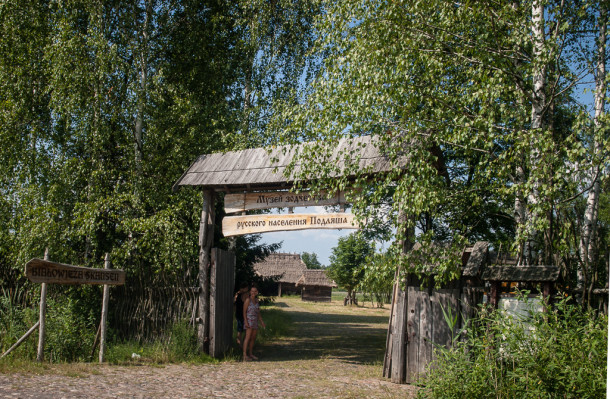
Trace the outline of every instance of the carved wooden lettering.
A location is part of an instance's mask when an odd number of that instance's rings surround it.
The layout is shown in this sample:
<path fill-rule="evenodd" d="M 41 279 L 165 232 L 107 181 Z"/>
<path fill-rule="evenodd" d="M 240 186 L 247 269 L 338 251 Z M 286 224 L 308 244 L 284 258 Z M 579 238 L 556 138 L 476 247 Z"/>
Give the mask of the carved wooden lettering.
<path fill-rule="evenodd" d="M 343 193 L 339 193 L 330 197 L 325 193 L 314 195 L 306 192 L 298 194 L 286 191 L 280 192 L 234 193 L 225 195 L 225 212 L 228 214 L 250 210 L 292 207 L 317 206 L 323 206 L 345 204 L 345 197 Z"/>
<path fill-rule="evenodd" d="M 123 285 L 125 282 L 125 271 L 117 269 L 103 269 L 89 268 L 52 262 L 35 258 L 26 263 L 25 270 L 27 278 L 31 281 L 37 283 L 79 284 L 92 284 Z"/>
<path fill-rule="evenodd" d="M 222 230 L 225 237 L 248 234 L 277 231 L 285 231 L 309 229 L 340 229 L 344 228 L 355 229 L 359 228 L 354 218 L 354 214 L 344 213 L 329 213 L 327 214 L 292 214 L 270 215 L 251 215 L 226 217 L 223 219 Z"/>

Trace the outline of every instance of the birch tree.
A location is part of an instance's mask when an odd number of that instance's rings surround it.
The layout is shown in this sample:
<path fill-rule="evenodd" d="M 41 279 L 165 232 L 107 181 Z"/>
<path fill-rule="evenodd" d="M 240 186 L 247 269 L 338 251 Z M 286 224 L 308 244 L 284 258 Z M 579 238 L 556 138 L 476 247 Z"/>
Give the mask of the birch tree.
<path fill-rule="evenodd" d="M 607 27 L 608 23 L 607 10 L 608 2 L 599 2 L 597 21 L 598 35 L 596 39 L 596 47 L 597 51 L 593 60 L 595 84 L 593 132 L 591 148 L 593 154 L 590 174 L 586 180 L 589 184 L 586 205 L 583 216 L 582 231 L 579 244 L 579 252 L 581 265 L 578 271 L 578 278 L 577 283 L 579 288 L 583 289 L 583 297 L 586 295 L 590 296 L 595 280 L 592 276 L 593 267 L 599 259 L 600 251 L 596 244 L 601 182 L 604 176 L 608 171 L 607 150 L 603 150 L 608 141 L 607 128 L 608 124 L 605 109 L 607 86 L 606 64 L 607 60 L 606 50 L 607 42 Z"/>
<path fill-rule="evenodd" d="M 274 125 L 283 143 L 318 140 L 294 161 L 299 164 L 299 177 L 320 176 L 319 187 L 343 188 L 354 183 L 364 188 L 352 198 L 355 214 L 370 217 L 378 203 L 389 202 L 396 225 L 400 211 L 417 217 L 405 220 L 413 226 L 422 214 L 427 220 L 418 240 L 429 241 L 446 238 L 460 248 L 466 239 L 494 237 L 495 226 L 511 225 L 506 241 L 493 243 L 520 254 L 521 264 L 555 263 L 559 254 L 568 255 L 574 248 L 566 247 L 558 215 L 573 204 L 576 188 L 569 174 L 570 165 L 578 164 L 586 150 L 589 133 L 580 128 L 587 117 L 575 96 L 586 81 L 591 58 L 590 21 L 595 12 L 592 4 L 568 1 L 484 2 L 405 1 L 389 2 L 346 0 L 326 4 L 327 13 L 318 21 L 318 55 L 327 57 L 310 95 L 301 105 L 284 112 Z M 365 134 L 378 135 L 379 145 L 395 167 L 394 171 L 371 184 L 366 177 L 368 170 L 358 168 L 358 157 L 353 154 L 338 154 L 347 166 L 340 168 L 331 161 L 339 137 L 356 137 Z M 445 279 L 456 276 L 457 262 L 446 267 Z M 332 177 L 342 173 L 360 176 L 354 182 Z M 488 221 L 488 236 L 480 230 L 482 220 Z M 402 168 L 399 161 L 406 157 L 409 162 Z"/>

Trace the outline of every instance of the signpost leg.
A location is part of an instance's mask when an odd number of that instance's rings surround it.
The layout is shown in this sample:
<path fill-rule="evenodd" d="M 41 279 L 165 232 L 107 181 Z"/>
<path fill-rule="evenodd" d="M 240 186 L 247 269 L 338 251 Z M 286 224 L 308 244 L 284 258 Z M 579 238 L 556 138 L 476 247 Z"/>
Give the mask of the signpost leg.
<path fill-rule="evenodd" d="M 39 313 L 39 337 L 37 355 L 37 361 L 41 363 L 44 359 L 44 346 L 45 342 L 46 322 L 45 323 L 46 315 L 46 305 L 47 287 L 47 283 L 41 283 L 41 293 Z M 44 256 L 44 260 L 49 261 L 49 251 L 46 247 Z"/>
<path fill-rule="evenodd" d="M 0 359 L 1 359 L 6 356 L 23 343 L 31 334 L 36 328 L 39 328 L 40 322 L 41 321 L 37 321 L 28 331 L 24 336 L 23 336 L 1 356 L 0 355 Z"/>
<path fill-rule="evenodd" d="M 104 283 L 103 289 L 103 293 L 102 312 L 100 326 L 100 342 L 99 363 L 104 363 L 104 356 L 106 340 L 106 332 L 107 316 L 109 296 L 109 285 Z M 106 252 L 105 257 L 104 269 L 110 269 L 110 261 L 109 254 Z"/>

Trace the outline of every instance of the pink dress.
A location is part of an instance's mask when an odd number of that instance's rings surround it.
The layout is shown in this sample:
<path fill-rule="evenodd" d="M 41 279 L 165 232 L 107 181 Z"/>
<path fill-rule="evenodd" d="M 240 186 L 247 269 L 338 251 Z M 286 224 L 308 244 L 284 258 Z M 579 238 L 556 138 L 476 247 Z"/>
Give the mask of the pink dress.
<path fill-rule="evenodd" d="M 246 311 L 246 316 L 249 328 L 256 329 L 258 329 L 258 323 L 259 309 L 259 305 L 258 303 L 254 304 L 251 300 Z"/>

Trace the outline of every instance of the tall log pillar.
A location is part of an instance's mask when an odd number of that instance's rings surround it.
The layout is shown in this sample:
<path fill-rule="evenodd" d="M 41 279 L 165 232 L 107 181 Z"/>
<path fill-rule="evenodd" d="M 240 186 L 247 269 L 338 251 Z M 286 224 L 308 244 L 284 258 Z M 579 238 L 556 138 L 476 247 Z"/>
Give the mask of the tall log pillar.
<path fill-rule="evenodd" d="M 395 282 L 391 315 L 388 328 L 389 329 L 386 344 L 386 353 L 384 361 L 384 377 L 390 378 L 392 382 L 401 384 L 406 382 L 407 369 L 408 365 L 407 359 L 408 341 L 407 333 L 408 329 L 408 282 L 409 277 L 404 281 L 406 290 L 402 290 L 401 286 L 400 267 L 396 273 L 397 278 Z M 398 243 L 402 248 L 402 253 L 408 253 L 413 247 L 415 234 L 414 227 L 407 227 L 404 234 L 404 238 Z M 399 217 L 400 222 L 406 227 L 407 217 L 403 212 Z"/>
<path fill-rule="evenodd" d="M 213 190 L 203 190 L 203 205 L 201 215 L 199 233 L 199 273 L 198 277 L 199 287 L 199 293 L 198 342 L 198 348 L 205 353 L 209 353 L 210 298 L 210 276 L 211 248 L 213 243 L 214 231 L 214 222 L 215 218 L 214 205 L 215 195 Z"/>

